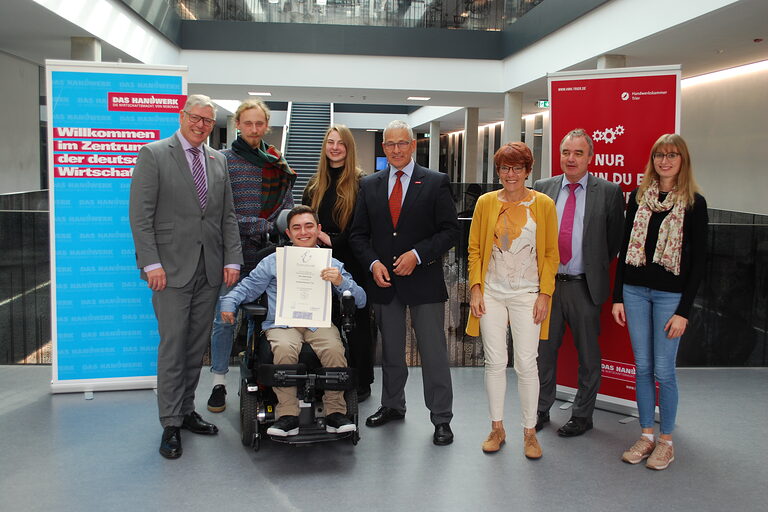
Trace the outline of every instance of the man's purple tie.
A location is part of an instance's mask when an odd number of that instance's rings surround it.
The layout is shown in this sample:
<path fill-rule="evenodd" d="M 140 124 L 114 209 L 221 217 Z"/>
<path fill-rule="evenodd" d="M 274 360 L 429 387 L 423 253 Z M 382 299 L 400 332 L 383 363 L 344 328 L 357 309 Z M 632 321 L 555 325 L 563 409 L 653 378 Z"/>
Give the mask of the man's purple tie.
<path fill-rule="evenodd" d="M 201 152 L 199 148 L 193 147 L 188 150 L 193 156 L 192 174 L 199 200 L 202 209 L 205 209 L 207 202 L 207 194 L 205 172 L 204 166 L 200 159 Z"/>
<path fill-rule="evenodd" d="M 573 227 L 576 205 L 575 191 L 580 183 L 568 183 L 569 195 L 566 201 L 562 215 L 558 240 L 560 258 L 560 262 L 565 265 L 572 259 L 572 239 Z"/>

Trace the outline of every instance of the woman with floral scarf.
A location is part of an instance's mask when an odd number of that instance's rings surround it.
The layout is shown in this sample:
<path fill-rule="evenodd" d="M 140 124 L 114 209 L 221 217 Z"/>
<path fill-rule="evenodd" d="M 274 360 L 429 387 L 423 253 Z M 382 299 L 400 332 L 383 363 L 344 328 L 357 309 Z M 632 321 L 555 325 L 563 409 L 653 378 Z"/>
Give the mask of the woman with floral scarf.
<path fill-rule="evenodd" d="M 647 468 L 663 470 L 675 459 L 672 438 L 678 402 L 678 393 L 675 365 L 680 338 L 686 329 L 692 304 L 705 269 L 707 225 L 708 221 L 706 201 L 700 194 L 693 178 L 689 152 L 685 141 L 678 134 L 665 134 L 660 137 L 652 147 L 641 185 L 630 194 L 627 209 L 624 240 L 619 257 L 615 280 L 612 314 L 618 325 L 628 325 L 636 366 L 636 396 L 642 435 L 622 456 L 623 461 L 635 464 L 647 459 Z M 655 381 L 659 383 L 660 432 L 658 439 L 654 439 Z"/>

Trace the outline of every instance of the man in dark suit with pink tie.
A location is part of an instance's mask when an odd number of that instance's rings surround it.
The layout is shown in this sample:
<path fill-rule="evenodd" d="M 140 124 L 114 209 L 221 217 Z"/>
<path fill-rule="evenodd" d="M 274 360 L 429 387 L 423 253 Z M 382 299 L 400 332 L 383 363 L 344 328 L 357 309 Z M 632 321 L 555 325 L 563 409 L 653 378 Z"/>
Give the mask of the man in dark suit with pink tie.
<path fill-rule="evenodd" d="M 383 132 L 383 148 L 389 163 L 388 168 L 364 178 L 361 182 L 349 241 L 358 259 L 370 272 L 366 287 L 382 337 L 382 360 L 383 382 L 381 408 L 365 421 L 369 427 L 380 426 L 390 421 L 404 418 L 406 410 L 405 391 L 408 370 L 405 359 L 406 308 L 410 310 L 411 318 L 421 359 L 425 402 L 430 411 L 430 418 L 435 427 L 433 442 L 437 445 L 448 445 L 454 440 L 450 425 L 452 417 L 452 387 L 448 361 L 444 325 L 444 303 L 448 297 L 443 274 L 442 257 L 456 242 L 458 235 L 458 221 L 447 175 L 420 166 L 411 159 L 417 145 L 411 128 L 403 121 L 392 121 Z"/>

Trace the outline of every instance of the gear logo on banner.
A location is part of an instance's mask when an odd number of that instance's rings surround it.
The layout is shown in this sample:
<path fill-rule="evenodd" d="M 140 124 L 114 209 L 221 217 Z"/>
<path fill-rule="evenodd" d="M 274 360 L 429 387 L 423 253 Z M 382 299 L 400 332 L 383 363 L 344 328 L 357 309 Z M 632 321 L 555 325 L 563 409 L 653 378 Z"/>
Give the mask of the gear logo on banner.
<path fill-rule="evenodd" d="M 592 139 L 595 141 L 602 141 L 608 144 L 612 144 L 616 138 L 624 134 L 625 132 L 623 125 L 619 125 L 614 128 L 609 127 L 602 131 L 596 129 L 592 134 Z"/>

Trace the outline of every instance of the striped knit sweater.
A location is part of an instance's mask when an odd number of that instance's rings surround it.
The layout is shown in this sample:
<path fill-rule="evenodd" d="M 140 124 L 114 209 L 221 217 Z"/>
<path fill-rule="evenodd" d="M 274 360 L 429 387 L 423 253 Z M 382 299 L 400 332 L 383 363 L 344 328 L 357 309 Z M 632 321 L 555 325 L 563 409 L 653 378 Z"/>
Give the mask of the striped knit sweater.
<path fill-rule="evenodd" d="M 276 209 L 268 218 L 262 218 L 262 169 L 242 158 L 229 148 L 221 151 L 226 157 L 233 196 L 233 200 L 240 232 L 244 262 L 243 273 L 248 273 L 256 266 L 255 255 L 264 245 L 264 235 L 270 231 L 280 211 L 294 206 L 292 194 L 290 190 L 285 194 L 281 208 Z"/>

